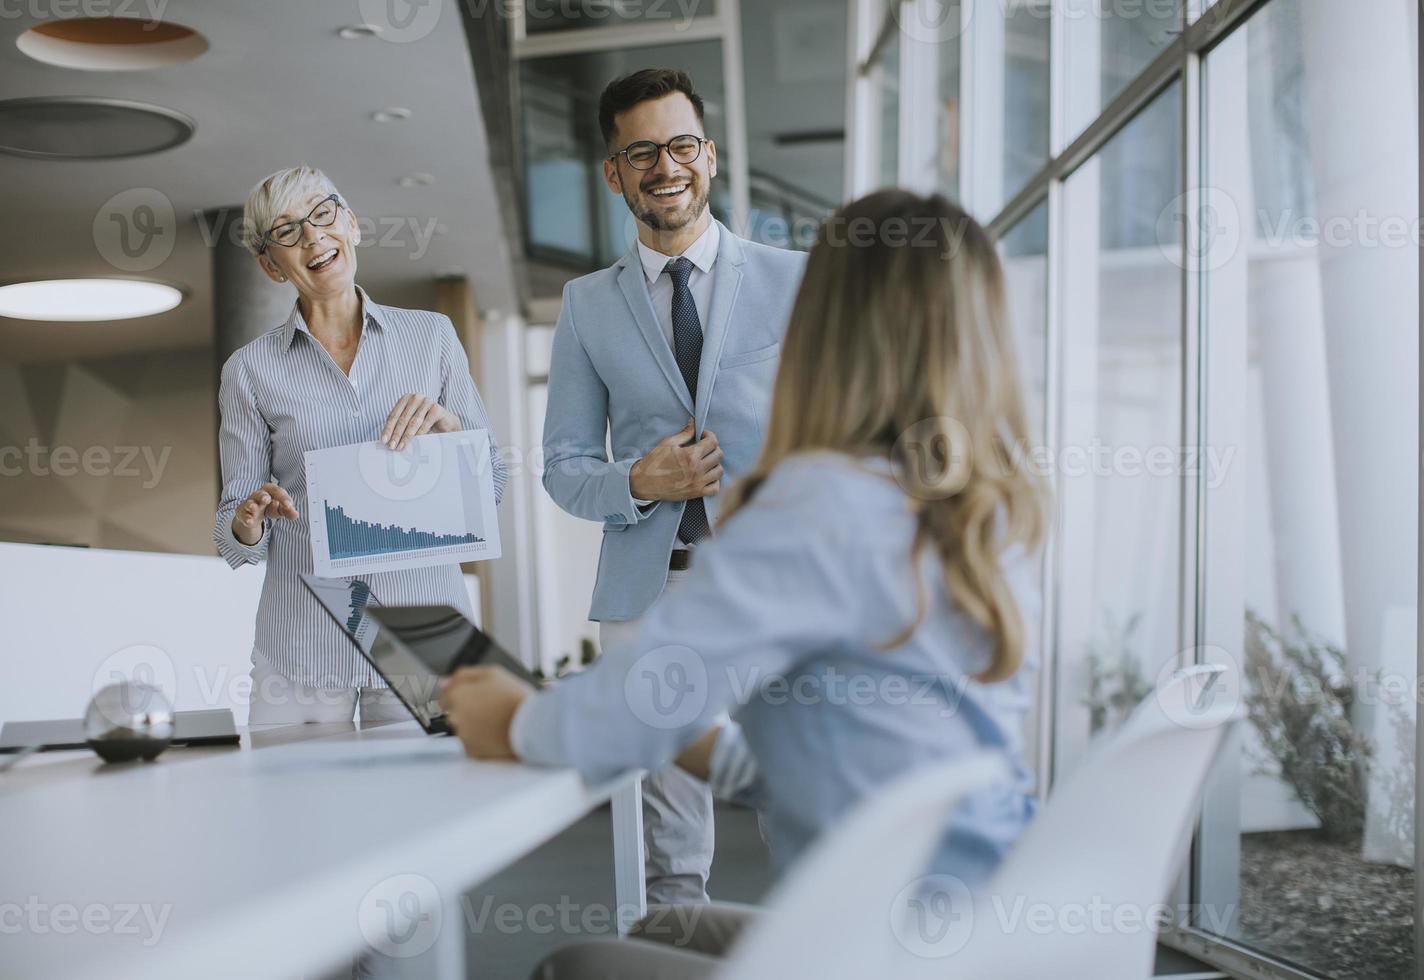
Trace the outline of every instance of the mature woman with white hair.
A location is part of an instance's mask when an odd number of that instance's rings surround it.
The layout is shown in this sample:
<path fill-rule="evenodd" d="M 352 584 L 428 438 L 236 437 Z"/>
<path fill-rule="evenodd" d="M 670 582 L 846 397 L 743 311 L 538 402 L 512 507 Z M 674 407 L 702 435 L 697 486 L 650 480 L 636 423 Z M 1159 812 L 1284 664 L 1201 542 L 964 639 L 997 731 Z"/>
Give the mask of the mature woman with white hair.
<path fill-rule="evenodd" d="M 305 498 L 304 451 L 378 439 L 397 452 L 420 434 L 489 427 L 489 419 L 469 372 L 467 357 L 449 319 L 441 314 L 377 305 L 355 281 L 360 233 L 354 213 L 323 172 L 306 166 L 276 172 L 255 186 L 245 206 L 243 242 L 271 280 L 293 283 L 299 296 L 287 320 L 235 352 L 224 365 L 220 387 L 222 491 L 214 529 L 218 550 L 233 568 L 265 560 L 267 567 L 257 618 L 250 725 L 353 720 L 358 702 L 363 721 L 406 717 L 401 705 L 303 585 L 298 575 L 313 571 L 308 520 L 297 503 Z M 447 604 L 471 614 L 458 565 L 366 575 L 366 588 L 353 584 L 353 600 L 360 601 L 373 592 L 383 604 Z M 497 499 L 502 496 L 507 474 L 492 438 L 490 448 Z"/>

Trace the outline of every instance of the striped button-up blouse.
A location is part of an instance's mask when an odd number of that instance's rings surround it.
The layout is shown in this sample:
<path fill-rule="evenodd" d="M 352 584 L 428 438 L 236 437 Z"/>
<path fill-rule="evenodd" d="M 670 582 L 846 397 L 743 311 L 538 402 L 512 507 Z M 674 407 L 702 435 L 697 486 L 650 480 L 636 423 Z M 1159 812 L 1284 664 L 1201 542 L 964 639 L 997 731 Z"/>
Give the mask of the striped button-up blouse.
<path fill-rule="evenodd" d="M 257 616 L 255 650 L 282 674 L 307 686 L 322 688 L 383 686 L 383 682 L 298 578 L 313 571 L 304 462 L 305 451 L 375 440 L 399 397 L 413 392 L 434 398 L 457 416 L 464 429 L 490 428 L 488 416 L 469 372 L 467 356 L 447 316 L 377 305 L 358 287 L 364 328 L 348 378 L 311 333 L 296 304 L 287 321 L 236 351 L 223 366 L 219 393 L 220 423 L 219 443 L 223 485 L 214 529 L 218 552 L 233 567 L 265 560 L 267 568 Z M 458 564 L 363 575 L 382 605 L 448 604 L 472 615 Z M 261 539 L 250 547 L 237 540 L 230 529 L 235 508 L 270 479 L 290 493 L 301 518 L 266 520 Z M 508 474 L 491 433 L 490 451 L 497 500 L 502 498 Z"/>

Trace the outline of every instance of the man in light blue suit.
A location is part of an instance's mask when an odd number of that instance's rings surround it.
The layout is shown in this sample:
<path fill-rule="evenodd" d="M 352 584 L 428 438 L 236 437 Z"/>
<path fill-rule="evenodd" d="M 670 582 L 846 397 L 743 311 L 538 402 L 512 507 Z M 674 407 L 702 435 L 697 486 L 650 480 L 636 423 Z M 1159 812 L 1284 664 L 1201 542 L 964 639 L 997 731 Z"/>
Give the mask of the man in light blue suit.
<path fill-rule="evenodd" d="M 604 534 L 590 617 L 600 622 L 600 640 L 605 654 L 632 641 L 635 622 L 664 591 L 675 588 L 694 559 L 698 541 L 712 532 L 722 484 L 751 469 L 762 448 L 781 341 L 804 267 L 804 255 L 744 241 L 710 216 L 708 187 L 717 167 L 716 145 L 705 137 L 702 102 L 684 71 L 649 68 L 609 83 L 600 100 L 600 126 L 609 154 L 603 167 L 609 189 L 622 195 L 636 221 L 638 241 L 614 266 L 567 283 L 553 347 L 544 438 L 544 486 L 558 505 L 577 517 L 604 522 Z M 653 905 L 704 902 L 713 849 L 712 801 L 706 785 L 674 767 L 645 780 L 643 798 L 648 902 Z"/>

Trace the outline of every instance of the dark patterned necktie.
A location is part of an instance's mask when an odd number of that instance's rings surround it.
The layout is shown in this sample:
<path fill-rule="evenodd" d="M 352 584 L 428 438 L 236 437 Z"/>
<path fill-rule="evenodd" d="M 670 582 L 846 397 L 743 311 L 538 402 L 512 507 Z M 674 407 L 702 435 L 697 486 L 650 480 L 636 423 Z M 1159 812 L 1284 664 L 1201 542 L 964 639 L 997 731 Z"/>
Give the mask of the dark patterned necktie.
<path fill-rule="evenodd" d="M 680 257 L 667 264 L 665 271 L 673 278 L 674 290 L 671 308 L 673 331 L 673 346 L 676 360 L 695 405 L 703 340 L 702 329 L 692 294 L 689 287 L 689 279 L 693 266 L 688 258 Z M 679 524 L 678 537 L 685 543 L 692 544 L 711 533 L 703 497 L 688 499 Z"/>

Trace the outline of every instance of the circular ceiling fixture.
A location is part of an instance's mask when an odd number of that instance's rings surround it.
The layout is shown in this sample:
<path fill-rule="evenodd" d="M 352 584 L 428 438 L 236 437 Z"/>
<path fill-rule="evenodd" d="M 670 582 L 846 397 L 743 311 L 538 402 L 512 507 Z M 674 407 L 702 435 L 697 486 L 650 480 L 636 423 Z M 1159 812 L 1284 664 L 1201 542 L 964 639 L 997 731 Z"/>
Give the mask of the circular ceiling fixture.
<path fill-rule="evenodd" d="M 174 309 L 182 302 L 183 293 L 173 286 L 153 281 L 125 279 L 58 279 L 23 282 L 0 286 L 0 316 L 23 320 L 84 322 L 120 320 L 154 315 Z"/>
<path fill-rule="evenodd" d="M 376 37 L 381 33 L 382 29 L 379 25 L 364 23 L 345 26 L 338 30 L 338 36 L 343 39 L 352 40 L 358 40 Z"/>
<path fill-rule="evenodd" d="M 22 33 L 15 42 L 19 50 L 38 61 L 60 67 L 83 70 L 143 70 L 191 61 L 208 50 L 208 42 L 201 34 L 187 27 L 172 22 L 123 17 L 79 17 L 46 21 Z"/>
<path fill-rule="evenodd" d="M 393 106 L 374 111 L 371 115 L 372 120 L 379 123 L 389 123 L 409 120 L 412 115 L 411 109 L 404 107 Z"/>
<path fill-rule="evenodd" d="M 196 127 L 193 121 L 179 112 L 151 104 L 104 98 L 72 97 L 36 97 L 0 101 L 0 152 L 43 159 L 109 159 L 151 154 L 186 143 Z"/>

